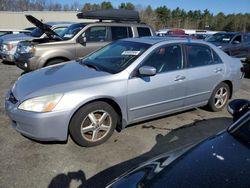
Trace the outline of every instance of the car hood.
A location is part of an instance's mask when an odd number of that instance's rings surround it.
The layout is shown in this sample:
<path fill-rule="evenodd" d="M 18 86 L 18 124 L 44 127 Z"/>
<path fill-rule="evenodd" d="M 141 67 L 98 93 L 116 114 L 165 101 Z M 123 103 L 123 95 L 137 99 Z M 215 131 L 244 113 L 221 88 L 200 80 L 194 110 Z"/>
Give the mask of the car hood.
<path fill-rule="evenodd" d="M 40 29 L 51 39 L 58 38 L 56 39 L 61 39 L 62 41 L 62 38 L 49 27 L 51 26 L 47 26 L 49 25 L 43 23 L 31 15 L 25 15 L 27 19 L 27 20 Z"/>
<path fill-rule="evenodd" d="M 0 42 L 3 43 L 14 42 L 12 43 L 26 40 L 28 40 L 35 38 L 33 37 L 29 34 L 21 33 L 19 34 L 11 34 L 5 35 L 1 37 L 0 38 Z"/>
<path fill-rule="evenodd" d="M 130 172 L 119 178 L 112 184 L 107 187 L 119 188 L 127 186 L 125 185 L 148 185 L 148 187 L 181 187 L 185 188 L 202 187 L 249 187 L 250 183 L 249 177 L 250 165 L 250 148 L 239 141 L 225 131 L 200 143 L 190 149 L 182 155 L 166 165 L 164 165 L 169 154 L 150 162 L 146 165 L 140 167 Z M 161 168 L 165 169 L 157 170 Z"/>
<path fill-rule="evenodd" d="M 99 77 L 104 77 L 112 75 L 110 73 L 97 71 L 91 68 L 82 65 L 78 62 L 73 61 L 58 65 L 50 66 L 52 67 L 43 68 L 33 72 L 25 74 L 18 79 L 11 89 L 13 94 L 17 100 L 22 101 L 34 97 L 47 95 L 55 93 L 63 93 L 86 87 L 90 87 L 96 84 L 101 84 L 103 79 Z"/>

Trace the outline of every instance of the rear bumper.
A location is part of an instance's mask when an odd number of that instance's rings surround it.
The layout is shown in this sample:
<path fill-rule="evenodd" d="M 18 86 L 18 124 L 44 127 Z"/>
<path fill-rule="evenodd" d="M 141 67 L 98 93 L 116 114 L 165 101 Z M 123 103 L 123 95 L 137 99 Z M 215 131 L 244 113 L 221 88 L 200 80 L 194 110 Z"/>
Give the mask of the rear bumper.
<path fill-rule="evenodd" d="M 70 114 L 70 111 L 64 111 L 44 113 L 26 112 L 28 111 L 19 110 L 16 105 L 7 100 L 5 102 L 5 108 L 6 112 L 10 119 L 12 123 L 12 127 L 17 131 L 22 134 L 30 138 L 41 141 L 63 141 L 67 140 L 68 132 L 68 122 Z"/>

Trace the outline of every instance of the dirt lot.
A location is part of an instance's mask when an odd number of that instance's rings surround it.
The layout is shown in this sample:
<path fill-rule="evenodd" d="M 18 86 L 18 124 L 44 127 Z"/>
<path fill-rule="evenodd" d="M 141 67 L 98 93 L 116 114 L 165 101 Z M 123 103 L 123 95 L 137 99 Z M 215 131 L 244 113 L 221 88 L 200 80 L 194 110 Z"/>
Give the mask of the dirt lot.
<path fill-rule="evenodd" d="M 32 187 L 92 187 L 102 187 L 113 178 L 126 171 L 134 165 L 159 154 L 190 143 L 194 143 L 215 133 L 226 128 L 231 123 L 231 119 L 226 111 L 215 113 L 208 112 L 201 109 L 195 109 L 135 125 L 127 128 L 120 133 L 115 133 L 105 144 L 91 148 L 82 148 L 77 145 L 70 139 L 65 143 L 39 143 L 26 138 L 21 135 L 11 128 L 10 123 L 5 114 L 3 105 L 5 93 L 20 75 L 22 71 L 12 65 L 8 65 L 0 63 L 0 95 L 1 99 L 0 112 L 0 145 L 1 149 L 0 158 L 0 188 L 19 187 L 27 188 Z M 250 99 L 250 80 L 244 78 L 241 90 L 236 93 L 234 98 L 246 98 Z"/>

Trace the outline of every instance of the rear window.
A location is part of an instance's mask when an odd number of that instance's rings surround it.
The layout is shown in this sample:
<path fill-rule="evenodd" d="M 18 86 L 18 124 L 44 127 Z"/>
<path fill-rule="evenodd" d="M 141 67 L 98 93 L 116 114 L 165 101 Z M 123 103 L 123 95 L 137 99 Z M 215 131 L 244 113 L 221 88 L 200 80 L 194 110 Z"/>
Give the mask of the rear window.
<path fill-rule="evenodd" d="M 150 36 L 152 35 L 150 29 L 147 27 L 137 27 L 137 29 L 139 37 Z"/>
<path fill-rule="evenodd" d="M 112 36 L 112 40 L 117 40 L 125 38 L 131 37 L 130 31 L 131 33 L 131 29 L 130 27 L 126 27 L 112 26 L 111 29 Z"/>

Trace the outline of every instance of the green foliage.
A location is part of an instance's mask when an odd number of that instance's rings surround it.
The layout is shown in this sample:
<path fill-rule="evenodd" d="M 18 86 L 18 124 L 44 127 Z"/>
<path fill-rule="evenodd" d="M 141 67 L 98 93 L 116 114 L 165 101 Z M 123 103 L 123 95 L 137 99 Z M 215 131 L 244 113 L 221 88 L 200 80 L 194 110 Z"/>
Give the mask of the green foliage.
<path fill-rule="evenodd" d="M 101 9 L 113 9 L 113 6 L 111 2 L 107 1 L 108 2 L 105 1 L 101 3 Z"/>
<path fill-rule="evenodd" d="M 119 9 L 133 10 L 135 9 L 135 6 L 131 3 L 127 2 L 129 3 L 122 3 L 119 5 Z"/>
<path fill-rule="evenodd" d="M 155 9 L 153 9 L 150 5 L 145 8 L 141 6 L 136 6 L 130 2 L 122 3 L 118 6 L 119 9 L 134 10 L 138 10 L 140 14 L 142 22 L 149 24 L 157 30 L 163 28 L 173 28 L 196 29 L 205 29 L 221 31 L 246 31 L 250 32 L 250 13 L 242 14 L 230 14 L 226 15 L 222 12 L 221 12 L 214 16 L 207 8 L 203 11 L 199 10 L 194 10 L 186 11 L 178 7 L 172 10 L 165 6 L 160 6 Z M 87 11 L 91 10 L 106 9 L 113 9 L 114 7 L 110 1 L 104 1 L 99 4 L 93 3 L 85 3 L 81 10 L 81 5 L 75 1 L 73 3 L 65 4 L 59 3 L 59 1 L 55 2 L 48 0 L 0 0 L 0 11 L 33 11 L 31 10 L 42 11 L 46 10 L 53 11 L 67 11 L 74 10 L 72 11 L 80 10 Z"/>

